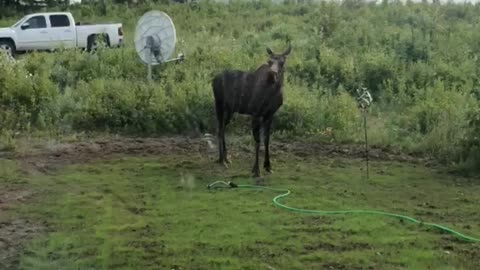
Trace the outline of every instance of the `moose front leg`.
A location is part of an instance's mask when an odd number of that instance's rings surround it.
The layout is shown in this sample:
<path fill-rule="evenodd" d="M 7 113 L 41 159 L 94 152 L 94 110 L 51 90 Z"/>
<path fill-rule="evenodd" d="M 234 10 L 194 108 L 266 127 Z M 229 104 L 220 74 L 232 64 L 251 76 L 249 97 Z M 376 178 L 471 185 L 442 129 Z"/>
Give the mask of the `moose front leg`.
<path fill-rule="evenodd" d="M 270 133 L 273 116 L 266 116 L 268 117 L 264 117 L 263 122 L 264 138 L 265 154 L 264 165 L 264 169 L 269 173 L 273 173 L 272 169 L 271 168 L 270 158 L 269 151 L 269 147 Z"/>
<path fill-rule="evenodd" d="M 258 117 L 253 117 L 252 122 L 252 131 L 255 142 L 255 160 L 254 165 L 252 171 L 254 177 L 258 177 L 260 176 L 259 165 L 259 155 L 260 141 L 260 137 L 261 119 Z"/>
<path fill-rule="evenodd" d="M 231 162 L 228 156 L 225 139 L 225 134 L 227 125 L 229 124 L 232 118 L 233 114 L 233 112 L 229 111 L 225 111 L 225 116 L 224 114 L 225 120 L 224 118 L 223 132 L 223 136 L 222 140 L 223 146 L 223 160 L 224 164 L 230 164 Z"/>
<path fill-rule="evenodd" d="M 222 106 L 221 102 L 220 104 L 216 104 L 217 115 L 218 129 L 218 135 L 217 133 L 218 143 L 219 159 L 216 161 L 221 164 L 223 164 L 226 168 L 227 166 L 225 160 L 226 151 L 225 146 L 225 126 L 224 115 L 224 111 L 222 107 Z"/>
<path fill-rule="evenodd" d="M 224 145 L 224 131 L 222 127 L 220 127 L 218 131 L 218 147 L 219 157 L 217 161 L 218 163 L 223 164 L 224 162 L 224 152 L 225 154 Z"/>

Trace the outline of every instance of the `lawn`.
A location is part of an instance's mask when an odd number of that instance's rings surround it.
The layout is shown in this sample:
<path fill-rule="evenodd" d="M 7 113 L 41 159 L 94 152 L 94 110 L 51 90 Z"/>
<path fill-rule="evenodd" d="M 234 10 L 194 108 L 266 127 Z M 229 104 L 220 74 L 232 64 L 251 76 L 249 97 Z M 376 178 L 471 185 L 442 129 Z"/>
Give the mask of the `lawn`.
<path fill-rule="evenodd" d="M 238 184 L 257 184 L 257 180 L 250 178 L 251 154 L 237 155 L 228 170 L 212 162 L 214 154 L 208 155 L 197 152 L 188 155 L 172 152 L 145 156 L 118 156 L 64 166 L 45 173 L 25 173 L 20 161 L 1 160 L 0 185 L 10 190 L 21 189 L 33 192 L 34 196 L 10 207 L 0 219 L 0 224 L 15 224 L 15 220 L 24 220 L 36 226 L 32 237 L 22 245 L 22 250 L 11 265 L 18 265 L 19 269 L 304 269 L 476 269 L 480 263 L 480 244 L 463 242 L 455 237 L 427 227 L 413 224 L 393 218 L 367 215 L 346 215 L 324 216 L 294 213 L 275 207 L 271 200 L 279 192 L 248 189 L 206 189 L 207 184 L 220 180 L 230 180 Z M 370 180 L 365 179 L 362 160 L 274 153 L 274 155 L 274 174 L 265 176 L 260 185 L 290 188 L 293 193 L 282 201 L 288 205 L 307 209 L 330 210 L 367 209 L 405 214 L 427 222 L 435 222 L 474 237 L 480 237 L 480 218 L 477 214 L 480 195 L 480 185 L 473 179 L 462 178 L 419 165 L 395 162 L 372 161 Z"/>

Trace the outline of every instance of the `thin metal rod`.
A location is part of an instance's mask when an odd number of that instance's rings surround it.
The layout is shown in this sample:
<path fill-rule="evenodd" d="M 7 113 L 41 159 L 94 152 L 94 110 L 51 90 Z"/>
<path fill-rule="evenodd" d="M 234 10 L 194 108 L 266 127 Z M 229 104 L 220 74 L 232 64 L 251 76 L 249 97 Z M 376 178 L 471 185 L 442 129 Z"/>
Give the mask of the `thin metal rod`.
<path fill-rule="evenodd" d="M 147 66 L 147 72 L 148 70 L 147 79 L 150 81 L 152 81 L 152 52 L 153 42 L 153 38 L 152 36 L 148 36 L 146 42 L 147 46 L 145 47 L 148 49 L 147 52 L 148 53 L 147 58 L 148 63 Z"/>
<path fill-rule="evenodd" d="M 148 73 L 147 77 L 150 82 L 152 79 L 152 65 L 150 64 L 148 64 Z"/>
<path fill-rule="evenodd" d="M 365 142 L 366 160 L 366 166 L 367 180 L 369 180 L 369 150 L 368 145 L 367 128 L 367 108 L 364 108 L 364 130 Z"/>

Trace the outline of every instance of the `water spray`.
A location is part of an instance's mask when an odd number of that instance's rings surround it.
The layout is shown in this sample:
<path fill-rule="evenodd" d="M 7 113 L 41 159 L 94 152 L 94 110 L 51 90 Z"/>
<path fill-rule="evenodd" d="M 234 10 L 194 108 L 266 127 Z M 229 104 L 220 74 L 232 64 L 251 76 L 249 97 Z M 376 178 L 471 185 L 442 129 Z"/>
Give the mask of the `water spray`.
<path fill-rule="evenodd" d="M 362 111 L 363 115 L 364 134 L 365 144 L 366 168 L 367 180 L 369 179 L 369 149 L 368 145 L 367 126 L 367 119 L 368 109 L 372 103 L 373 99 L 370 93 L 366 88 L 362 87 L 361 89 L 357 89 L 357 95 L 358 93 L 357 102 L 359 107 Z"/>

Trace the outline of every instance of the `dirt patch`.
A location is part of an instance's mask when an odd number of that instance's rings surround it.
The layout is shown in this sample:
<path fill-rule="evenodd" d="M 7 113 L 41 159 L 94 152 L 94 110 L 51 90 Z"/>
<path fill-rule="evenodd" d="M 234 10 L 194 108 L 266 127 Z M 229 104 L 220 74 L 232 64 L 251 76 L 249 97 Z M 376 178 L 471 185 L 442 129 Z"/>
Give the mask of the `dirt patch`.
<path fill-rule="evenodd" d="M 10 153 L 7 157 L 23 161 L 23 167 L 26 173 L 47 173 L 60 166 L 71 164 L 88 162 L 113 158 L 117 156 L 131 155 L 138 156 L 143 156 L 173 153 L 182 154 L 187 154 L 197 151 L 208 151 L 208 145 L 200 139 L 198 140 L 186 138 L 175 138 L 147 138 L 143 139 L 133 138 L 121 138 L 97 139 L 79 142 L 50 144 L 33 147 L 23 153 Z"/>
<path fill-rule="evenodd" d="M 281 142 L 277 142 L 272 144 L 274 148 L 282 151 L 289 152 L 300 157 L 309 157 L 316 156 L 330 158 L 366 158 L 366 153 L 363 145 L 341 145 L 317 143 L 295 142 L 291 143 Z M 399 161 L 404 162 L 423 163 L 428 164 L 433 162 L 432 160 L 421 157 L 412 153 L 404 153 L 384 147 L 371 146 L 373 147 L 369 147 L 369 157 L 371 160 L 390 161 Z"/>
<path fill-rule="evenodd" d="M 330 217 L 324 216 L 307 216 L 299 220 L 299 223 L 303 225 L 310 226 L 317 226 L 328 225 L 332 224 L 334 219 Z"/>
<path fill-rule="evenodd" d="M 193 138 L 192 137 L 176 137 L 144 138 L 132 138 L 122 137 L 100 138 L 91 139 L 78 142 L 64 143 L 40 143 L 34 146 L 26 146 L 24 152 L 10 153 L 2 153 L 9 158 L 22 160 L 24 171 L 28 173 L 47 173 L 60 166 L 76 163 L 81 163 L 107 159 L 128 155 L 138 156 L 161 155 L 169 154 L 190 155 L 196 153 L 215 159 L 217 154 L 216 139 L 211 136 Z M 338 145 L 298 141 L 274 140 L 271 144 L 271 156 L 294 155 L 300 158 L 365 158 L 365 151 L 362 145 Z M 369 156 L 371 160 L 411 162 L 428 164 L 432 161 L 414 155 L 397 152 L 387 148 L 371 147 Z M 253 154 L 253 147 L 240 143 L 229 143 L 229 152 L 236 158 Z"/>
<path fill-rule="evenodd" d="M 11 218 L 7 216 L 3 216 L 0 220 L 0 270 L 7 269 L 15 269 L 18 263 L 19 254 L 24 247 L 23 245 L 43 230 L 43 226 L 34 223 L 27 219 Z M 0 213 L 8 213 L 7 210 L 19 203 L 23 203 L 31 198 L 34 194 L 30 191 L 17 186 L 13 187 L 8 187 L 3 187 L 0 191 Z"/>
<path fill-rule="evenodd" d="M 20 251 L 24 249 L 24 243 L 33 238 L 37 234 L 43 231 L 43 227 L 33 223 L 31 221 L 22 219 L 16 219 L 16 220 L 0 222 L 0 270 L 7 269 L 15 269 L 19 262 L 18 262 Z"/>
<path fill-rule="evenodd" d="M 332 252 L 343 252 L 355 250 L 360 250 L 371 249 L 371 246 L 365 243 L 358 243 L 354 242 L 350 243 L 344 243 L 340 245 L 335 245 L 330 243 L 322 242 L 318 242 L 318 243 L 307 245 L 304 246 L 305 250 L 310 251 L 322 250 Z"/>
<path fill-rule="evenodd" d="M 480 250 L 475 243 L 469 243 L 458 239 L 451 236 L 443 236 L 441 244 L 437 246 L 438 250 L 443 250 L 445 256 L 455 256 L 460 258 L 465 269 L 477 269 L 480 264 Z"/>
<path fill-rule="evenodd" d="M 17 203 L 26 201 L 29 198 L 33 195 L 33 193 L 27 190 L 22 189 L 18 188 L 4 187 L 0 192 L 0 211 L 4 211 L 8 209 L 13 205 Z"/>
<path fill-rule="evenodd" d="M 322 269 L 335 270 L 343 270 L 350 269 L 348 270 L 365 269 L 373 269 L 373 267 L 370 267 L 366 268 L 355 265 L 347 265 L 336 262 L 329 262 L 331 263 L 326 263 L 322 264 Z"/>

